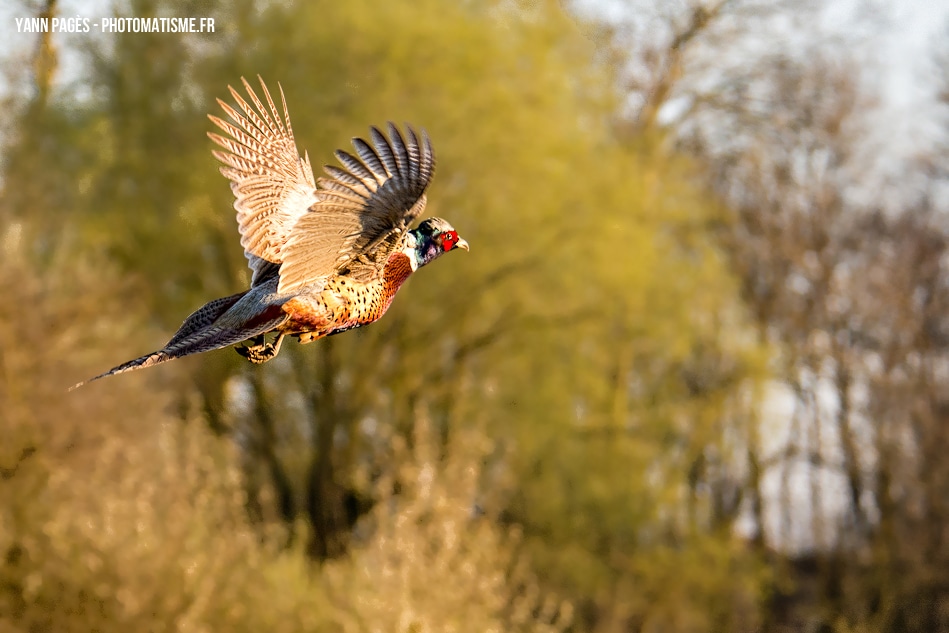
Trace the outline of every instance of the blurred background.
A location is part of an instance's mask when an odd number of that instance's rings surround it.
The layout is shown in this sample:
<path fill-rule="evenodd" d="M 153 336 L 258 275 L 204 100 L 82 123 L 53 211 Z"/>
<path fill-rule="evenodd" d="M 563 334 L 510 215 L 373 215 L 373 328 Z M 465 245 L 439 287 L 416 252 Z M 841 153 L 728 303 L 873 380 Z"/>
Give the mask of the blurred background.
<path fill-rule="evenodd" d="M 277 0 L 12 0 L 0 17 L 0 631 L 220 631 L 949 632 L 949 2 L 749 0 L 426 0 L 281 2 Z M 275 361 L 257 367 L 224 350 L 104 380 L 67 395 L 68 385 L 162 346 L 192 309 L 249 284 L 229 191 L 205 136 L 228 86 L 258 74 L 284 88 L 298 144 L 318 166 L 373 124 L 407 121 L 429 130 L 439 161 L 427 212 L 449 219 L 472 246 L 411 278 L 383 321 L 306 347 L 290 343 Z M 215 33 L 31 33 L 18 30 L 16 17 L 213 17 Z"/>

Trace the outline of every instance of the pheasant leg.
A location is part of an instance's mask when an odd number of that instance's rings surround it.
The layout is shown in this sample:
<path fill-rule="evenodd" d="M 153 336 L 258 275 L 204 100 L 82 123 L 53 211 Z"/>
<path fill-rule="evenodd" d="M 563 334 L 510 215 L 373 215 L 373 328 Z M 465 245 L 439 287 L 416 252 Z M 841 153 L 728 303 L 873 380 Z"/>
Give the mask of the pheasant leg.
<path fill-rule="evenodd" d="M 258 364 L 264 363 L 272 359 L 278 354 L 284 336 L 281 332 L 272 344 L 265 343 L 265 336 L 261 335 L 252 339 L 253 345 L 235 348 L 240 355 L 248 359 L 251 363 Z"/>

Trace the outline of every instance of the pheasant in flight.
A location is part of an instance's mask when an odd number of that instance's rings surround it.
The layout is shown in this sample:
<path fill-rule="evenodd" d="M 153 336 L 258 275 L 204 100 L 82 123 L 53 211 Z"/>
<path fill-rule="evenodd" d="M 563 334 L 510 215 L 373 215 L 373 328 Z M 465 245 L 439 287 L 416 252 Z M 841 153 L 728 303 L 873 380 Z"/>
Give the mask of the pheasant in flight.
<path fill-rule="evenodd" d="M 252 271 L 251 287 L 247 291 L 211 301 L 190 315 L 163 348 L 120 365 L 88 381 L 151 366 L 187 355 L 219 349 L 252 340 L 236 350 L 253 363 L 263 363 L 276 356 L 285 337 L 292 336 L 304 343 L 372 323 L 384 315 L 399 288 L 413 272 L 449 251 L 469 246 L 446 220 L 428 217 L 414 229 L 408 228 L 425 209 L 427 188 L 434 174 L 435 160 L 429 137 L 406 126 L 404 133 L 390 122 L 385 133 L 372 126 L 370 140 L 353 139 L 356 156 L 340 150 L 335 154 L 342 167 L 325 166 L 327 176 L 315 180 L 308 155 L 299 156 L 281 87 L 282 117 L 262 79 L 258 77 L 266 105 L 242 77 L 250 104 L 232 87 L 228 87 L 238 108 L 217 100 L 232 122 L 208 115 L 225 136 L 209 132 L 209 137 L 226 151 L 212 152 L 225 166 L 220 169 L 231 182 L 242 245 Z M 272 343 L 265 342 L 267 333 L 277 334 Z"/>

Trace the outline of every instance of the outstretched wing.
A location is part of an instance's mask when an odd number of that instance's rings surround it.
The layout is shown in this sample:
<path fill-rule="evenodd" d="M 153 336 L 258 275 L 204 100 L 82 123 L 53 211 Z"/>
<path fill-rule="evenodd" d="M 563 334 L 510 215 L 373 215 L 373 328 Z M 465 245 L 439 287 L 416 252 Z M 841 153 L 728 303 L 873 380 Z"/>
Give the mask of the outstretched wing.
<path fill-rule="evenodd" d="M 266 104 L 261 101 L 246 79 L 241 79 L 251 103 L 247 101 L 230 85 L 229 90 L 237 105 L 237 109 L 218 99 L 219 104 L 233 123 L 209 114 L 209 119 L 228 136 L 208 132 L 209 137 L 226 151 L 214 151 L 213 155 L 225 165 L 220 170 L 231 182 L 242 245 L 253 273 L 252 286 L 256 284 L 284 260 L 286 244 L 293 227 L 317 199 L 314 178 L 308 156 L 300 156 L 294 140 L 285 98 L 281 87 L 282 115 L 278 110 L 263 80 L 258 76 Z"/>
<path fill-rule="evenodd" d="M 424 194 L 434 174 L 435 159 L 429 138 L 423 130 L 420 136 L 409 126 L 403 135 L 394 124 L 388 123 L 388 137 L 375 127 L 370 128 L 372 144 L 358 138 L 353 140 L 356 156 L 340 150 L 335 153 L 343 168 L 328 165 L 324 169 L 330 178 L 319 178 L 318 201 L 296 222 L 282 251 L 283 259 L 280 269 L 279 292 L 290 291 L 347 267 L 355 277 L 366 278 L 379 273 L 392 249 L 399 243 L 409 225 L 422 213 L 426 200 Z"/>

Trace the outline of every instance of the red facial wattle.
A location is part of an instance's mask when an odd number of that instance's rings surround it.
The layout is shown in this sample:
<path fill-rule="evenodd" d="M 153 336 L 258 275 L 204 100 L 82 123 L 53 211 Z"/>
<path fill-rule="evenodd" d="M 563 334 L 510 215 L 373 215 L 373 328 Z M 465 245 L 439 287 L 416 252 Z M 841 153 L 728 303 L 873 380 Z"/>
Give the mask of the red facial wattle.
<path fill-rule="evenodd" d="M 448 252 L 458 243 L 459 239 L 458 235 L 456 231 L 447 231 L 442 234 L 441 240 L 444 252 Z"/>

